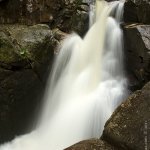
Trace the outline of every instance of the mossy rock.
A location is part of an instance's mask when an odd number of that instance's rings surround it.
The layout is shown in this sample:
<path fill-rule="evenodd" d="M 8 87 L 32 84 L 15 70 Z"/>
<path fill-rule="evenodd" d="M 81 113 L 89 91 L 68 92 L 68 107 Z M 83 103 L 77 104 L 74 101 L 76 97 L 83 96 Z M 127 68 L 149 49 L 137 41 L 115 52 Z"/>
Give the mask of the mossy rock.
<path fill-rule="evenodd" d="M 29 26 L 21 25 L 0 25 L 0 142 L 6 142 L 12 139 L 16 136 L 27 132 L 31 129 L 30 125 L 33 124 L 31 120 L 35 121 L 34 118 L 38 112 L 36 111 L 38 107 L 41 104 L 42 96 L 45 86 L 46 77 L 53 62 L 53 58 L 54 54 L 55 44 L 53 43 L 54 39 L 52 32 L 47 25 L 42 25 Z"/>
<path fill-rule="evenodd" d="M 20 67 L 22 64 L 22 67 L 26 65 L 25 59 L 19 54 L 17 52 L 16 48 L 13 44 L 9 38 L 5 33 L 1 31 L 0 34 L 0 65 L 4 67 L 8 67 L 11 68 L 11 67 L 16 65 L 17 67 L 17 63 Z"/>

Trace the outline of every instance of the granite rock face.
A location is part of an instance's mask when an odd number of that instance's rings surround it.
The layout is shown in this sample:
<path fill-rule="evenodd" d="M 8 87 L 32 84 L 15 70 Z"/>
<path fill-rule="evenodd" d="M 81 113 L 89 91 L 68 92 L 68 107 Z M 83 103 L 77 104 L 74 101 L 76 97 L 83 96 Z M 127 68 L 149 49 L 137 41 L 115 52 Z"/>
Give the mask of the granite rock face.
<path fill-rule="evenodd" d="M 150 4 L 149 0 L 126 0 L 124 7 L 124 17 L 125 25 L 123 25 L 124 37 L 125 57 L 125 61 L 128 79 L 129 79 L 129 88 L 133 91 L 138 90 L 136 89 L 141 89 L 144 84 L 150 80 L 150 24 L 150 14 Z"/>
<path fill-rule="evenodd" d="M 150 99 L 150 82 L 144 86 L 142 90 L 134 92 L 126 101 L 119 106 L 105 125 L 105 126 L 102 138 L 104 140 L 115 145 L 119 146 L 125 150 L 137 150 L 150 149 Z"/>
<path fill-rule="evenodd" d="M 48 24 L 51 28 L 57 28 L 57 27 L 61 30 L 65 32 L 68 32 L 73 30 L 81 34 L 84 34 L 88 27 L 88 4 L 85 2 L 81 0 L 56 0 L 58 1 L 50 0 L 2 0 L 4 1 L 0 1 L 0 23 L 3 24 L 8 24 L 19 23 L 29 25 L 33 25 L 39 23 L 44 23 Z"/>
<path fill-rule="evenodd" d="M 128 24 L 130 25 L 125 25 L 124 27 L 125 51 L 125 58 L 127 66 L 126 67 L 129 73 L 129 82 L 131 90 L 140 89 L 144 84 L 150 80 L 150 25 L 144 25 L 132 24 Z"/>
<path fill-rule="evenodd" d="M 31 119 L 34 120 L 34 114 L 40 102 L 44 89 L 46 80 L 45 80 L 52 63 L 54 52 L 54 47 L 57 40 L 53 37 L 53 33 L 48 26 L 44 25 L 37 25 L 28 27 L 24 25 L 0 25 L 0 142 L 8 141 L 13 138 L 17 135 L 27 132 L 27 128 L 29 128 L 31 121 Z"/>
<path fill-rule="evenodd" d="M 150 4 L 149 0 L 128 0 L 125 2 L 124 13 L 124 18 L 125 22 L 135 22 L 147 24 L 150 24 L 150 16 L 149 18 L 150 10 Z"/>

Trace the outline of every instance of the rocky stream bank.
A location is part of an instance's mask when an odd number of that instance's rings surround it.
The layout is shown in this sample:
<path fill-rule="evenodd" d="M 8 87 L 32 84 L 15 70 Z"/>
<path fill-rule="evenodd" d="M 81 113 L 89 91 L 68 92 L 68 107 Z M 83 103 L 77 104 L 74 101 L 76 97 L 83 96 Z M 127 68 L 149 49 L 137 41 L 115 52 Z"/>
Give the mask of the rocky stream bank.
<path fill-rule="evenodd" d="M 59 45 L 64 36 L 72 31 L 74 31 L 82 35 L 86 33 L 88 26 L 88 14 L 89 6 L 87 2 L 83 0 L 30 0 L 32 1 L 26 0 L 0 0 L 0 143 L 8 141 L 12 139 L 16 136 L 27 132 L 32 129 L 31 125 L 37 109 L 41 104 L 41 98 L 44 90 L 47 77 L 52 65 L 54 56 L 57 51 L 56 47 Z M 144 150 L 146 146 L 150 149 L 150 133 L 149 129 L 146 129 L 146 125 L 150 127 L 150 61 L 150 2 L 147 0 L 126 0 L 124 10 L 124 22 L 122 26 L 124 34 L 124 44 L 125 48 L 124 52 L 125 56 L 125 63 L 127 76 L 129 83 L 129 88 L 133 93 L 119 106 L 105 125 L 102 137 L 99 139 L 92 139 L 78 143 L 67 149 L 68 150 Z M 145 137 L 147 138 L 147 142 L 145 142 Z"/>

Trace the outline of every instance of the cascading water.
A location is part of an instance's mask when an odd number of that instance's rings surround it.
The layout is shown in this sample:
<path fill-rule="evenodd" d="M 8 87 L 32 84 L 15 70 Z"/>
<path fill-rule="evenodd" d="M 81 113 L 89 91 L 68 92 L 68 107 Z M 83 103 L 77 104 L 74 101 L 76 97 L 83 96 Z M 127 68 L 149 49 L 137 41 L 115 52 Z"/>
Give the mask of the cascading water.
<path fill-rule="evenodd" d="M 91 5 L 92 11 L 90 14 L 91 17 L 90 22 L 90 28 L 83 40 L 78 35 L 74 33 L 66 38 L 63 43 L 54 65 L 47 90 L 45 96 L 45 104 L 41 119 L 40 120 L 37 129 L 31 133 L 17 138 L 11 142 L 0 146 L 0 150 L 61 150 L 79 141 L 91 138 L 99 138 L 102 132 L 105 123 L 116 107 L 120 104 L 127 94 L 126 89 L 126 80 L 123 71 L 123 64 L 122 33 L 119 24 L 122 18 L 123 2 L 117 2 L 107 3 L 103 1 L 97 1 L 96 8 L 95 11 L 95 6 Z"/>

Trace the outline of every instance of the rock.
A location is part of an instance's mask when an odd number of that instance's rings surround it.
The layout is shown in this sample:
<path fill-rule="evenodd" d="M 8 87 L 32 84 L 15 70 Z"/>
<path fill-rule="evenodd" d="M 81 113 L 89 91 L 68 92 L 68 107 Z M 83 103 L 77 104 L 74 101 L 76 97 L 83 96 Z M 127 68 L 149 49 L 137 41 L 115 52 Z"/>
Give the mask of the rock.
<path fill-rule="evenodd" d="M 47 73 L 48 73 L 52 63 L 54 53 L 54 49 L 55 45 L 54 41 L 58 41 L 54 37 L 54 35 L 47 25 L 36 25 L 32 26 L 18 25 L 0 25 L 0 143 L 5 141 L 11 140 L 14 136 L 22 134 L 28 131 L 30 126 L 31 120 L 34 120 L 34 114 L 37 113 L 36 110 L 40 104 L 42 94 L 44 90 L 46 79 Z"/>
<path fill-rule="evenodd" d="M 1 2 L 0 7 L 0 23 L 5 24 L 21 23 L 22 24 L 33 25 L 39 23 L 44 23 L 48 24 L 52 28 L 50 29 L 58 28 L 63 31 L 65 32 L 69 32 L 73 30 L 81 34 L 84 34 L 88 27 L 88 4 L 85 2 L 81 0 L 56 0 L 58 1 L 50 0 L 5 0 Z"/>
<path fill-rule="evenodd" d="M 40 101 L 41 95 L 43 90 L 43 86 L 37 76 L 32 69 L 24 69 L 16 71 L 7 70 L 0 68 L 0 97 L 0 143 L 5 142 L 12 139 L 16 136 L 24 133 L 29 131 L 31 120 L 32 118 L 34 121 L 34 114 L 38 104 Z"/>
<path fill-rule="evenodd" d="M 142 90 L 134 92 L 126 101 L 119 106 L 105 125 L 104 131 L 102 137 L 102 139 L 115 145 L 119 146 L 125 150 L 137 150 L 150 149 L 150 82 L 146 84 Z"/>
<path fill-rule="evenodd" d="M 66 149 L 67 150 L 122 150 L 120 149 L 119 149 L 111 145 L 104 141 L 97 139 L 90 139 L 92 140 L 88 140 L 80 142 Z"/>
<path fill-rule="evenodd" d="M 135 4 L 130 0 L 126 1 L 128 2 L 125 2 L 124 9 L 124 21 L 128 23 L 129 22 L 139 22 L 137 14 L 137 9 Z"/>
<path fill-rule="evenodd" d="M 41 24 L 37 25 L 31 26 L 30 27 L 23 25 L 1 25 L 0 28 L 9 40 L 11 44 L 14 48 L 14 50 L 7 49 L 8 52 L 12 51 L 17 55 L 19 56 L 20 60 L 22 60 L 26 61 L 26 64 L 30 65 L 30 66 L 38 75 L 41 81 L 43 81 L 44 80 L 47 68 L 47 64 L 49 64 L 53 57 L 53 51 L 55 46 L 54 41 L 52 38 L 53 37 L 53 33 L 49 28 L 47 25 L 39 25 Z M 8 58 L 8 55 L 5 50 L 4 53 Z M 15 57 L 13 63 L 17 60 Z M 21 65 L 17 63 L 16 63 L 16 65 Z M 10 58 L 7 59 L 10 61 Z M 5 45 L 8 46 L 8 44 Z M 2 54 L 1 52 L 0 56 Z M 11 56 L 13 55 L 11 54 L 10 54 Z M 9 64 L 8 64 L 9 66 L 11 65 Z M 5 63 L 6 65 L 6 60 Z"/>
<path fill-rule="evenodd" d="M 150 5 L 149 0 L 128 0 L 125 2 L 124 13 L 124 18 L 125 22 L 136 22 L 148 24 L 150 23 L 150 16 L 149 18 L 150 10 Z"/>
<path fill-rule="evenodd" d="M 125 55 L 126 67 L 128 71 L 129 79 L 129 83 L 131 90 L 133 90 L 140 89 L 144 84 L 150 80 L 150 25 L 145 25 L 132 24 L 124 26 L 123 31 L 124 29 L 125 48 Z"/>
<path fill-rule="evenodd" d="M 63 1 L 64 4 L 63 4 L 61 9 L 57 16 L 56 17 L 52 17 L 54 18 L 51 24 L 50 25 L 53 29 L 53 27 L 57 28 L 56 27 L 63 31 L 68 33 L 74 31 L 81 35 L 84 35 L 88 29 L 88 23 L 89 17 L 88 13 L 89 9 L 88 3 L 81 0 L 75 1 L 67 0 L 69 1 Z"/>
<path fill-rule="evenodd" d="M 57 28 L 55 29 L 52 30 L 53 35 L 53 39 L 52 37 L 55 49 L 55 54 L 58 54 L 60 49 L 59 49 L 61 45 L 61 41 L 65 40 L 64 39 L 64 37 L 65 39 L 68 34 L 63 32 Z"/>
<path fill-rule="evenodd" d="M 18 68 L 26 66 L 27 64 L 26 60 L 18 54 L 15 47 L 7 35 L 2 31 L 0 31 L 0 63 L 1 67 L 9 69 Z"/>
<path fill-rule="evenodd" d="M 55 29 L 53 29 L 52 32 L 55 39 L 59 41 L 63 40 L 68 34 L 63 32 L 57 28 Z"/>

